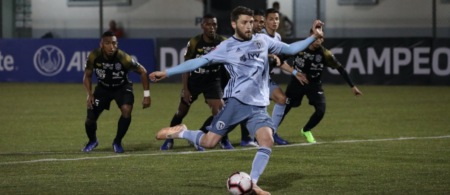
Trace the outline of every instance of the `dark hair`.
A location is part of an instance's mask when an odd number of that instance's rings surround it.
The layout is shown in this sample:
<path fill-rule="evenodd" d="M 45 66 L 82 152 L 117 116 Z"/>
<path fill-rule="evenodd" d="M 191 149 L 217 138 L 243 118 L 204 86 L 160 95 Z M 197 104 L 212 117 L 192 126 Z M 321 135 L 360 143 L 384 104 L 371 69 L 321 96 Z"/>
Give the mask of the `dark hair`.
<path fill-rule="evenodd" d="M 116 36 L 114 33 L 115 32 L 107 31 L 102 34 L 102 38 Z"/>
<path fill-rule="evenodd" d="M 272 5 L 273 7 L 278 6 L 279 8 L 279 2 L 275 1 L 275 3 L 274 1 Z"/>
<path fill-rule="evenodd" d="M 203 19 L 211 18 L 210 19 L 216 18 L 217 17 L 212 14 L 208 13 L 209 14 L 205 14 L 203 17 Z"/>
<path fill-rule="evenodd" d="M 236 7 L 231 13 L 231 21 L 237 22 L 237 19 L 238 21 L 240 15 L 247 15 L 253 17 L 254 15 L 254 14 L 253 10 L 250 9 L 246 7 L 240 6 Z"/>
<path fill-rule="evenodd" d="M 254 10 L 254 16 L 258 15 L 263 16 L 265 16 L 265 11 L 261 9 L 258 9 Z"/>
<path fill-rule="evenodd" d="M 272 8 L 268 9 L 267 8 L 265 15 L 266 19 L 268 15 L 272 13 L 276 13 L 279 14 L 279 12 Z"/>

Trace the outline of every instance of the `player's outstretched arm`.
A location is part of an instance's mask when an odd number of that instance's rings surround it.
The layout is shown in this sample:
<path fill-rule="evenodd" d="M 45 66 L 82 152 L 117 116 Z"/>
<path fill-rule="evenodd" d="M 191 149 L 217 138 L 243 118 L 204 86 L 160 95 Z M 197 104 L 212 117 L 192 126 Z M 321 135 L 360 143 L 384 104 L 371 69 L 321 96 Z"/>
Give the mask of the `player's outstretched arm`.
<path fill-rule="evenodd" d="M 147 75 L 147 70 L 141 65 L 138 71 L 135 71 L 140 74 L 141 80 L 143 86 L 144 92 L 144 98 L 142 104 L 144 109 L 150 107 L 151 103 L 151 100 L 149 86 L 149 81 Z"/>
<path fill-rule="evenodd" d="M 156 71 L 150 74 L 149 77 L 153 82 L 156 82 L 164 79 L 173 75 L 189 72 L 206 65 L 208 65 L 208 60 L 204 58 L 197 58 L 195 59 L 189 60 L 184 62 L 177 66 L 166 71 Z"/>
<path fill-rule="evenodd" d="M 312 43 L 318 39 L 323 37 L 322 27 L 324 23 L 323 24 L 320 20 L 316 20 L 313 26 L 314 32 L 313 36 L 311 36 L 304 40 L 295 42 L 291 44 L 288 45 L 288 44 L 283 45 L 281 52 L 283 54 L 294 55 L 304 50 Z"/>
<path fill-rule="evenodd" d="M 344 78 L 351 88 L 355 97 L 358 97 L 363 95 L 362 92 L 360 92 L 356 86 L 354 86 L 346 70 L 341 66 L 340 65 L 337 69 L 341 76 Z"/>

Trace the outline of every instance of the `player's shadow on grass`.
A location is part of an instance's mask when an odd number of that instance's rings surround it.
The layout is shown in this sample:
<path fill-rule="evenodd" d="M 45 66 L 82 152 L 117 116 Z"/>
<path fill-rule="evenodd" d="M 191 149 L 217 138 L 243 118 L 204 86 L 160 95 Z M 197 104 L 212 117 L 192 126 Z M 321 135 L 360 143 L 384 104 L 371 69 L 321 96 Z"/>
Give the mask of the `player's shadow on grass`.
<path fill-rule="evenodd" d="M 274 191 L 278 191 L 278 190 L 287 188 L 292 186 L 292 183 L 303 178 L 303 175 L 299 173 L 281 173 L 274 176 L 271 176 L 271 179 L 266 181 L 265 180 L 261 180 L 258 184 L 260 186 L 269 186 L 263 190 Z"/>

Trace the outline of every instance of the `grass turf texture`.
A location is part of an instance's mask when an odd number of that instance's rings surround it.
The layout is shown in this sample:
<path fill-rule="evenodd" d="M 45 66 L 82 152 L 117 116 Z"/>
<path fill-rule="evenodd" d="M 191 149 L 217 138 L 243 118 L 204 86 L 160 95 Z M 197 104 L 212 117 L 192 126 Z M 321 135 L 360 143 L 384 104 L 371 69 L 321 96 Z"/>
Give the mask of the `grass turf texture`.
<path fill-rule="evenodd" d="M 103 113 L 98 122 L 98 132 L 99 146 L 91 153 L 80 152 L 87 139 L 84 130 L 84 121 L 86 114 L 86 96 L 82 84 L 44 84 L 0 83 L 1 96 L 0 107 L 0 194 L 227 194 L 226 185 L 227 177 L 237 171 L 250 172 L 256 149 L 244 150 L 239 146 L 240 136 L 239 127 L 230 134 L 230 140 L 237 150 L 224 152 L 219 148 L 195 153 L 185 140 L 175 140 L 175 148 L 166 152 L 158 150 L 163 141 L 154 140 L 154 136 L 160 128 L 168 126 L 178 106 L 181 84 L 151 84 L 152 103 L 151 108 L 143 110 L 141 102 L 143 96 L 141 84 L 135 84 L 135 106 L 130 129 L 124 139 L 125 154 L 114 154 L 111 145 L 115 135 L 120 112 L 113 100 L 110 110 Z M 420 138 L 450 135 L 450 122 L 448 118 L 450 107 L 450 91 L 448 87 L 398 86 L 358 86 L 365 96 L 354 99 L 348 86 L 324 85 L 327 101 L 327 109 L 324 119 L 312 132 L 319 144 L 309 145 L 299 145 L 307 141 L 300 135 L 300 130 L 314 111 L 305 98 L 301 107 L 292 109 L 279 129 L 279 135 L 295 145 L 290 147 L 274 147 L 269 163 L 259 183 L 262 188 L 275 194 L 450 194 L 450 136 L 436 139 L 424 139 Z M 184 122 L 191 129 L 198 129 L 211 113 L 201 96 L 194 104 Z M 415 137 L 419 139 L 374 141 L 363 140 L 394 139 L 401 137 Z M 68 159 L 64 161 L 50 161 L 30 162 L 44 159 Z M 270 115 L 274 103 L 267 108 Z M 362 140 L 359 142 L 342 142 L 347 140 Z"/>

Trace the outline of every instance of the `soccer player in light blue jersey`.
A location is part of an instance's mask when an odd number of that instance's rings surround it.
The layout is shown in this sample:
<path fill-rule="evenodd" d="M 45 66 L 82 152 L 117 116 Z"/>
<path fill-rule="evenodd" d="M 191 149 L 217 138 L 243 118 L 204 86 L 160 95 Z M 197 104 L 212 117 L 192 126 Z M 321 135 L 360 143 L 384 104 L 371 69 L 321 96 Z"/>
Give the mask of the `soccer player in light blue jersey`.
<path fill-rule="evenodd" d="M 224 91 L 224 98 L 227 99 L 222 109 L 214 119 L 210 127 L 209 132 L 205 134 L 199 130 L 194 131 L 188 130 L 185 125 L 179 125 L 172 127 L 163 128 L 157 134 L 155 138 L 159 140 L 180 138 L 189 140 L 206 148 L 212 148 L 216 146 L 221 138 L 232 130 L 241 122 L 245 121 L 252 137 L 256 137 L 260 146 L 255 156 L 250 174 L 254 185 L 253 189 L 256 194 L 270 194 L 257 186 L 257 182 L 260 176 L 263 172 L 269 160 L 274 142 L 273 135 L 276 131 L 271 118 L 267 112 L 266 107 L 269 103 L 269 73 L 268 54 L 286 54 L 293 55 L 305 49 L 312 43 L 323 36 L 321 28 L 323 23 L 319 21 L 315 22 L 313 28 L 315 31 L 314 35 L 302 41 L 296 42 L 289 45 L 272 39 L 266 35 L 262 34 L 258 34 L 252 35 L 253 17 L 253 10 L 239 6 L 232 11 L 231 16 L 232 25 L 235 30 L 235 34 L 230 38 L 218 45 L 217 48 L 201 58 L 193 59 L 185 62 L 176 67 L 167 70 L 162 72 L 158 71 L 151 73 L 149 76 L 152 81 L 156 82 L 173 75 L 183 73 L 194 70 L 202 66 L 207 66 L 212 64 L 223 63 L 230 74 L 231 78 Z M 306 81 L 306 77 L 303 77 L 301 81 Z"/>

